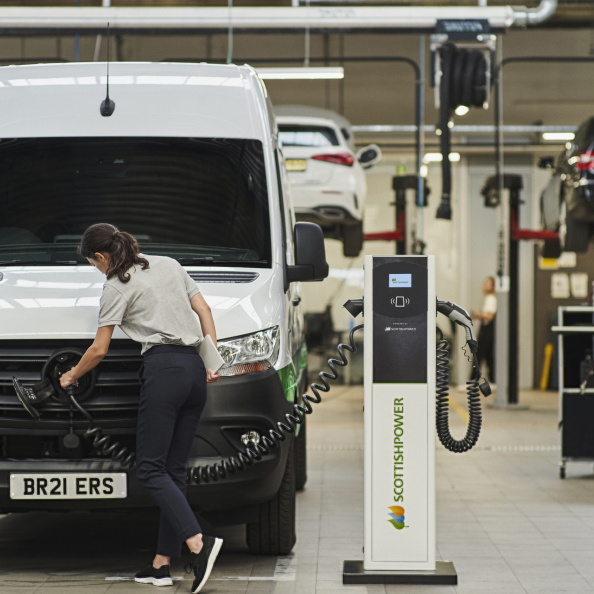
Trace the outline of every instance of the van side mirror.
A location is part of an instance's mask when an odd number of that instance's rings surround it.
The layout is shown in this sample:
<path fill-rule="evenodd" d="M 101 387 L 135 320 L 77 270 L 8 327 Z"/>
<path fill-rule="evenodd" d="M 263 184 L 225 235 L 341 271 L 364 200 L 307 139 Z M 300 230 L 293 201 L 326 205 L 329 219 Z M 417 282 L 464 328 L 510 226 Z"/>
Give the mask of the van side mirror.
<path fill-rule="evenodd" d="M 294 228 L 295 266 L 287 266 L 287 282 L 306 281 L 320 281 L 328 277 L 329 271 L 329 267 L 326 261 L 323 232 L 320 226 L 314 223 L 298 222 Z"/>
<path fill-rule="evenodd" d="M 377 145 L 373 144 L 365 147 L 361 149 L 357 152 L 356 157 L 358 161 L 364 169 L 370 168 L 382 158 L 381 149 Z"/>

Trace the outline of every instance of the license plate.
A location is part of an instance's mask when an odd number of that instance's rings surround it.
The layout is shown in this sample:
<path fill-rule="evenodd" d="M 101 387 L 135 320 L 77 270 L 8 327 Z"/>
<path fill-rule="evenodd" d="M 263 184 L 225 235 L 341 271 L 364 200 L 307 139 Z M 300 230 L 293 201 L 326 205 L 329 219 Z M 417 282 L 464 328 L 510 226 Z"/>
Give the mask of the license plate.
<path fill-rule="evenodd" d="M 289 171 L 306 171 L 306 163 L 307 163 L 306 159 L 286 159 L 286 169 Z"/>
<path fill-rule="evenodd" d="M 127 498 L 127 482 L 125 473 L 74 473 L 70 474 L 49 473 L 45 474 L 10 474 L 10 499 L 90 499 Z"/>

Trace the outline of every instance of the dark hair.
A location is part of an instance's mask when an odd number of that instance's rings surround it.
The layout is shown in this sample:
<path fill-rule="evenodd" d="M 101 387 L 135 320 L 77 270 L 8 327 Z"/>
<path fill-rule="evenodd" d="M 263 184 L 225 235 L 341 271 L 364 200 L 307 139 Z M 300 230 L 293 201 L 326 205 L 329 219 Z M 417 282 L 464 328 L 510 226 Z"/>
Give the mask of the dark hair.
<path fill-rule="evenodd" d="M 78 250 L 81 255 L 86 258 L 96 259 L 95 253 L 106 253 L 109 257 L 110 264 L 107 274 L 108 280 L 116 275 L 122 283 L 127 283 L 131 277 L 128 270 L 135 265 L 140 265 L 143 271 L 149 268 L 149 263 L 145 258 L 139 257 L 139 248 L 137 240 L 127 232 L 119 231 L 115 226 L 105 223 L 98 223 L 87 228 L 82 237 Z"/>

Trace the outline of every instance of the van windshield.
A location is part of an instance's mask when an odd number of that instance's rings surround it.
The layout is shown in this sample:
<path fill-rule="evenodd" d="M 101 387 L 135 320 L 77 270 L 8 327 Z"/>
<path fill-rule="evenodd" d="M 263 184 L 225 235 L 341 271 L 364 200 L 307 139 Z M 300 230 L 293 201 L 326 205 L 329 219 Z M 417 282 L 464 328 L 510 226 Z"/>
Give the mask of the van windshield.
<path fill-rule="evenodd" d="M 0 140 L 0 262 L 10 261 L 46 263 L 75 261 L 88 264 L 76 251 L 84 230 L 93 223 L 108 222 L 137 237 L 142 253 L 171 256 L 191 265 L 194 258 L 230 266 L 271 267 L 269 207 L 262 142 L 255 140 L 185 138 L 128 138 L 37 138 Z"/>

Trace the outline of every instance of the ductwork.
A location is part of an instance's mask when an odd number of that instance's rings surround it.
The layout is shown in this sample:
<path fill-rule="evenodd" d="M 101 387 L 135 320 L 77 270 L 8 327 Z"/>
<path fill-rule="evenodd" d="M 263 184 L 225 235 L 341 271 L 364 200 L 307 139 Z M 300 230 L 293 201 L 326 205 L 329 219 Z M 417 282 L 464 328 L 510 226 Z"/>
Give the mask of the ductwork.
<path fill-rule="evenodd" d="M 517 26 L 524 27 L 532 25 L 537 25 L 549 19 L 554 13 L 557 7 L 557 0 L 541 0 L 540 4 L 537 8 L 531 9 L 524 7 L 513 7 L 515 16 L 514 25 Z"/>
<path fill-rule="evenodd" d="M 267 7 L 239 6 L 232 9 L 233 30 L 244 33 L 277 32 L 307 28 L 313 32 L 361 32 L 401 30 L 428 32 L 435 29 L 439 19 L 488 20 L 493 31 L 500 31 L 512 26 L 536 25 L 548 19 L 556 10 L 557 0 L 543 0 L 537 9 L 506 6 L 395 6 L 379 7 L 357 6 L 307 7 L 273 6 Z M 108 21 L 114 33 L 153 34 L 228 31 L 230 12 L 227 7 L 198 6 L 194 7 L 0 7 L 0 35 L 38 35 L 99 34 L 104 32 Z"/>

